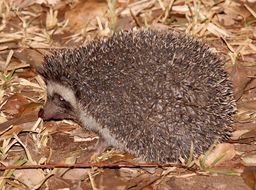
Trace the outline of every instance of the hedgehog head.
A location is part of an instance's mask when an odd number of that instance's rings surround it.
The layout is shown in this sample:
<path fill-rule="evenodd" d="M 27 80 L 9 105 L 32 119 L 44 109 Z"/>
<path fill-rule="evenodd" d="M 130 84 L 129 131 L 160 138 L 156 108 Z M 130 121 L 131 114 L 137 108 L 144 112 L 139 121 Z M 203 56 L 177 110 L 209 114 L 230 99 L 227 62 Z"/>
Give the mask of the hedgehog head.
<path fill-rule="evenodd" d="M 45 120 L 56 119 L 68 119 L 77 120 L 77 114 L 79 113 L 79 109 L 77 96 L 79 95 L 79 91 L 75 91 L 77 83 L 77 78 L 74 70 L 70 65 L 65 62 L 71 59 L 71 53 L 69 49 L 64 49 L 66 50 L 55 51 L 51 54 L 44 57 L 43 65 L 36 67 L 37 73 L 41 75 L 44 79 L 46 83 L 47 89 L 47 100 L 44 109 L 40 109 L 39 116 Z M 72 54 L 72 65 L 77 64 L 78 61 L 75 58 L 74 54 Z M 77 53 L 77 59 L 80 57 Z"/>

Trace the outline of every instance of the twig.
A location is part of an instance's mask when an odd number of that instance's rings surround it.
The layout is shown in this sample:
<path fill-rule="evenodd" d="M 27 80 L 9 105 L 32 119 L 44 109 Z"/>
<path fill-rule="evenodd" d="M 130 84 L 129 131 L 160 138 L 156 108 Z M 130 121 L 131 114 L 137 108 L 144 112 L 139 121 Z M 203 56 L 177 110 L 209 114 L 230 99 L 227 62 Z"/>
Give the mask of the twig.
<path fill-rule="evenodd" d="M 19 169 L 44 169 L 63 168 L 89 168 L 93 167 L 104 168 L 114 169 L 119 168 L 136 168 L 155 167 L 161 167 L 159 168 L 166 167 L 180 167 L 188 169 L 186 166 L 184 166 L 177 164 L 164 164 L 144 163 L 133 164 L 129 163 L 107 163 L 101 164 L 103 163 L 94 163 L 76 164 L 72 164 L 54 163 L 47 163 L 49 164 L 41 165 L 24 165 L 20 166 L 16 165 L 2 166 L 0 168 L 1 172 L 2 170 Z"/>

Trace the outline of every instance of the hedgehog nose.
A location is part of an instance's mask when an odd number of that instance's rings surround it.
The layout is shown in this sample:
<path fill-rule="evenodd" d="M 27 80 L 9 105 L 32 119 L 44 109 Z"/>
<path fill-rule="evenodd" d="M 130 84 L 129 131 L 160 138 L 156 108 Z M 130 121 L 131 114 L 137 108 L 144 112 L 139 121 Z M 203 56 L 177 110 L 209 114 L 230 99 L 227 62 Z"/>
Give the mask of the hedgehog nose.
<path fill-rule="evenodd" d="M 43 118 L 44 116 L 44 110 L 45 109 L 41 108 L 38 113 L 38 117 L 39 117 Z"/>

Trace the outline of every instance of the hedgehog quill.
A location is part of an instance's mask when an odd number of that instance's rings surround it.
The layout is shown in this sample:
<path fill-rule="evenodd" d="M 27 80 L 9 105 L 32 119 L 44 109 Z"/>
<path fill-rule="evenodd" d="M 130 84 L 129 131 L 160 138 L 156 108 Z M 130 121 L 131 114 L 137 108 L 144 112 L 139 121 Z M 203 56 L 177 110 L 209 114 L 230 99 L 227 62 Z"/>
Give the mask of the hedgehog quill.
<path fill-rule="evenodd" d="M 221 142 L 229 138 L 233 121 L 233 115 L 237 111 L 231 89 L 232 85 L 224 69 L 222 60 L 205 45 L 196 39 L 179 33 L 150 30 L 119 32 L 108 38 L 96 40 L 83 47 L 55 51 L 45 56 L 43 66 L 37 69 L 39 74 L 43 76 L 47 86 L 47 102 L 40 115 L 44 120 L 55 119 L 72 119 L 88 129 L 98 133 L 103 143 L 107 146 L 111 146 L 130 153 L 146 161 L 153 161 L 163 163 L 178 161 L 179 157 L 188 158 L 192 144 L 195 157 L 207 150 L 211 144 L 217 141 Z"/>

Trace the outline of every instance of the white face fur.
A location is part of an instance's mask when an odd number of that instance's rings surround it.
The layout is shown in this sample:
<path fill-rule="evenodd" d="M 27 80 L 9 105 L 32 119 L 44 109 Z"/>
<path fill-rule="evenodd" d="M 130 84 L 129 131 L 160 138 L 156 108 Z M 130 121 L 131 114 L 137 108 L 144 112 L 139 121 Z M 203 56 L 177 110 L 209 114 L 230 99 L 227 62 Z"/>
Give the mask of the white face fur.
<path fill-rule="evenodd" d="M 72 89 L 58 83 L 52 81 L 48 81 L 50 82 L 47 82 L 47 100 L 46 104 L 44 108 L 44 115 L 48 115 L 47 119 L 72 119 L 80 123 L 85 127 L 91 130 L 98 132 L 102 130 L 102 128 L 98 122 L 89 114 L 87 112 L 83 105 L 78 101 Z M 58 115 L 58 117 L 55 116 Z"/>
<path fill-rule="evenodd" d="M 45 120 L 56 119 L 72 119 L 76 121 L 78 120 L 79 111 L 78 107 L 78 103 L 76 99 L 75 95 L 71 89 L 52 81 L 48 81 L 47 84 L 47 100 L 45 105 L 43 111 L 41 111 L 40 116 L 41 117 Z"/>
<path fill-rule="evenodd" d="M 52 81 L 47 81 L 47 96 L 48 98 L 44 108 L 43 114 L 42 118 L 46 120 L 55 119 L 72 119 L 80 124 L 84 127 L 97 133 L 106 140 L 106 143 L 113 146 L 124 150 L 124 147 L 121 147 L 120 143 L 117 142 L 113 135 L 110 134 L 108 127 L 104 127 L 100 125 L 95 118 L 90 115 L 84 107 L 77 99 L 74 93 L 71 89 L 60 84 Z"/>
<path fill-rule="evenodd" d="M 52 81 L 49 81 L 47 84 L 47 92 L 48 96 L 53 96 L 55 93 L 60 95 L 64 100 L 70 103 L 72 107 L 77 107 L 77 103 L 75 95 L 71 89 L 57 83 Z"/>

